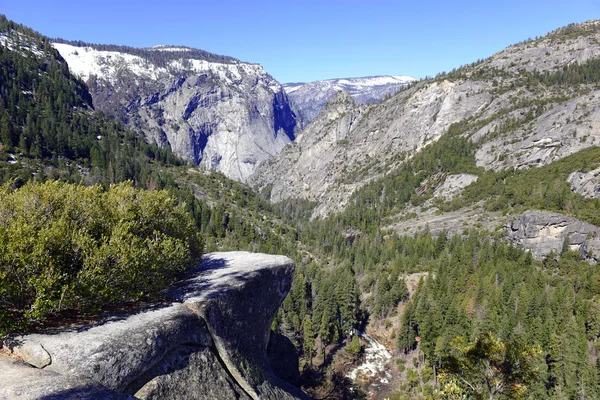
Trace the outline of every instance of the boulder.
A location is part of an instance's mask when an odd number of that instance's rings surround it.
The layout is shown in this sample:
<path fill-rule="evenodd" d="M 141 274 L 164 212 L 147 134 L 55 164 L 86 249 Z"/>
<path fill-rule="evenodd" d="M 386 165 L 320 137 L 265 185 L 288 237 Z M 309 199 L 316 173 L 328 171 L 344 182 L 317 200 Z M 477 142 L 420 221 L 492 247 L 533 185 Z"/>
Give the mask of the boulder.
<path fill-rule="evenodd" d="M 571 190 L 576 193 L 588 198 L 600 198 L 600 167 L 587 172 L 572 172 L 567 179 L 567 182 L 571 184 Z"/>
<path fill-rule="evenodd" d="M 42 345 L 32 340 L 29 340 L 24 342 L 19 339 L 7 340 L 3 347 L 5 350 L 11 353 L 18 358 L 37 368 L 43 368 L 51 364 L 52 360 L 49 354 Z"/>
<path fill-rule="evenodd" d="M 271 324 L 280 305 L 290 289 L 295 265 L 292 260 L 284 256 L 277 256 L 245 252 L 207 253 L 197 271 L 192 271 L 192 277 L 171 291 L 171 296 L 181 301 L 204 319 L 213 338 L 218 354 L 234 378 L 253 399 L 281 399 L 302 397 L 303 393 L 275 376 L 271 371 L 266 353 Z"/>

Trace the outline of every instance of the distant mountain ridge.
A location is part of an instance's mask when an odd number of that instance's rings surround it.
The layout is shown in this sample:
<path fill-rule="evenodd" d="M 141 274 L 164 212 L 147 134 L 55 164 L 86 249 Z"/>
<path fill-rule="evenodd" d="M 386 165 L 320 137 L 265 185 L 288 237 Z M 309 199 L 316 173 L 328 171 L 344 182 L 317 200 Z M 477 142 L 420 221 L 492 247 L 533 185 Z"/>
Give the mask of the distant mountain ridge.
<path fill-rule="evenodd" d="M 282 86 L 292 101 L 304 124 L 306 124 L 313 120 L 329 100 L 338 92 L 343 90 L 349 93 L 354 100 L 356 104 L 376 103 L 404 88 L 411 82 L 416 81 L 415 78 L 408 76 L 370 76 L 366 77 L 345 78 L 322 80 L 305 83 L 287 83 Z"/>

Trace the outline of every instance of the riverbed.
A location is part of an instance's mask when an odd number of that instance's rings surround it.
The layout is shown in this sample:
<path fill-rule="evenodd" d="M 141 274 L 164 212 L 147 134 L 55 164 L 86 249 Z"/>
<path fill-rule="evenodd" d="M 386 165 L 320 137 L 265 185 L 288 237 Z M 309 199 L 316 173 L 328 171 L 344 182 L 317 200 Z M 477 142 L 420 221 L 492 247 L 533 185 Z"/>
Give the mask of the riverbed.
<path fill-rule="evenodd" d="M 392 354 L 380 343 L 374 338 L 366 333 L 358 332 L 359 336 L 367 343 L 364 349 L 364 359 L 359 365 L 350 371 L 347 375 L 351 380 L 359 384 L 367 394 L 370 399 L 376 399 L 378 394 L 382 391 L 386 391 L 392 381 L 391 363 L 392 359 Z"/>

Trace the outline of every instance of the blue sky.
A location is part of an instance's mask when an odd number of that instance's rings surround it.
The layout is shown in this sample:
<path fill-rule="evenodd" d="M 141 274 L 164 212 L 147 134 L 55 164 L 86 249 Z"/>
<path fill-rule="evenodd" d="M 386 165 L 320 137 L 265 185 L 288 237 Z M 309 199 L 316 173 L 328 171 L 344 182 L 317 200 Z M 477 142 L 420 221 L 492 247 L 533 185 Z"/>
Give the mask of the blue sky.
<path fill-rule="evenodd" d="M 28 26 L 48 36 L 97 43 L 108 43 L 144 47 L 160 44 L 181 44 L 262 64 L 267 71 L 281 82 L 293 82 L 332 78 L 391 74 L 421 77 L 430 76 L 488 56 L 511 44 L 546 33 L 566 24 L 600 18 L 600 0 L 494 1 L 453 1 L 423 0 L 417 1 L 357 0 L 282 0 L 156 1 L 152 0 L 50 1 L 3 0 L 0 9 L 8 18 Z"/>

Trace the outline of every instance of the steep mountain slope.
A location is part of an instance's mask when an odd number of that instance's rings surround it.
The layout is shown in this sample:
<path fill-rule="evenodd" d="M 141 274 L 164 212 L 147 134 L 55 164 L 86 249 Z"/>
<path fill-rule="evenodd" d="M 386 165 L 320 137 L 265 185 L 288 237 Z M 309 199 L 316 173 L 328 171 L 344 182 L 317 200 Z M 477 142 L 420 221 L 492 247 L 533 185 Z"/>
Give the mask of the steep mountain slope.
<path fill-rule="evenodd" d="M 600 22 L 593 21 L 563 28 L 537 40 L 514 45 L 483 61 L 417 84 L 378 105 L 362 106 L 347 105 L 344 112 L 326 106 L 293 145 L 287 147 L 279 156 L 261 165 L 250 181 L 258 187 L 270 189 L 270 197 L 274 202 L 297 196 L 320 202 L 314 215 L 324 215 L 343 208 L 355 189 L 387 173 L 448 132 L 472 140 L 476 148 L 476 165 L 487 169 L 524 168 L 545 165 L 589 146 L 600 143 L 600 96 L 597 75 L 600 52 Z M 343 138 L 333 135 L 338 131 L 344 131 Z M 305 167 L 314 163 L 320 167 L 312 169 Z"/>
<path fill-rule="evenodd" d="M 326 106 L 318 117 L 309 124 L 293 144 L 287 147 L 281 155 L 260 166 L 256 174 L 251 178 L 251 182 L 260 188 L 271 187 L 271 200 L 276 202 L 292 197 L 299 197 L 320 202 L 315 214 L 322 215 L 343 208 L 352 192 L 372 178 L 381 175 L 404 160 L 407 155 L 414 153 L 441 136 L 451 124 L 472 116 L 490 99 L 491 95 L 483 90 L 484 82 L 421 82 L 378 105 L 355 106 L 346 101 L 344 111 L 331 111 L 331 106 Z M 331 132 L 344 131 L 344 136 L 339 138 Z M 467 101 L 462 101 L 468 93 L 472 93 Z M 306 169 L 314 163 L 320 167 Z M 300 175 L 296 172 L 307 170 Z"/>
<path fill-rule="evenodd" d="M 169 146 L 178 155 L 204 167 L 219 171 L 231 178 L 243 181 L 252 173 L 258 163 L 276 154 L 294 138 L 296 119 L 282 86 L 265 72 L 260 65 L 244 63 L 229 57 L 219 56 L 186 47 L 160 46 L 148 49 L 137 49 L 115 46 L 86 45 L 78 42 L 55 42 L 54 46 L 67 62 L 71 72 L 88 82 L 96 108 L 119 118 L 134 130 L 145 135 L 148 140 L 161 146 Z"/>
<path fill-rule="evenodd" d="M 130 179 L 145 184 L 156 169 L 163 167 L 167 164 L 180 165 L 183 161 L 172 155 L 168 149 L 162 150 L 129 132 L 106 116 L 94 111 L 91 96 L 85 84 L 70 73 L 65 61 L 51 45 L 48 38 L 28 28 L 8 20 L 0 14 L 0 183 L 11 181 L 17 185 L 34 178 L 39 181 L 55 179 L 77 182 L 108 184 Z"/>
<path fill-rule="evenodd" d="M 342 90 L 347 91 L 357 104 L 376 103 L 404 88 L 411 82 L 417 79 L 407 76 L 375 76 L 367 77 L 323 80 L 304 83 L 288 83 L 283 85 L 284 90 L 292 101 L 303 123 L 306 124 L 314 119 L 329 100 L 338 92 Z"/>
<path fill-rule="evenodd" d="M 600 339 L 599 316 L 598 234 L 600 202 L 594 197 L 600 153 L 597 143 L 597 94 L 600 87 L 600 21 L 566 27 L 535 41 L 518 44 L 488 59 L 415 85 L 377 106 L 355 106 L 347 94 L 336 97 L 279 158 L 265 164 L 252 179 L 271 199 L 284 200 L 282 206 L 306 204 L 289 198 L 306 198 L 318 204 L 312 219 L 301 236 L 315 240 L 314 248 L 325 252 L 353 272 L 361 292 L 361 305 L 371 313 L 367 331 L 395 351 L 397 366 L 387 365 L 395 378 L 394 394 L 379 393 L 378 398 L 423 398 L 436 389 L 435 373 L 449 370 L 446 356 L 486 332 L 492 332 L 504 349 L 514 344 L 534 346 L 539 370 L 534 383 L 515 385 L 532 398 L 576 398 L 583 392 L 590 397 L 598 398 L 597 364 Z M 413 272 L 423 277 L 409 301 L 401 286 Z M 474 397 L 472 389 L 454 385 L 460 377 L 448 389 Z M 326 296 L 327 285 L 316 289 L 320 296 Z M 560 115 L 565 109 L 573 115 Z"/>

